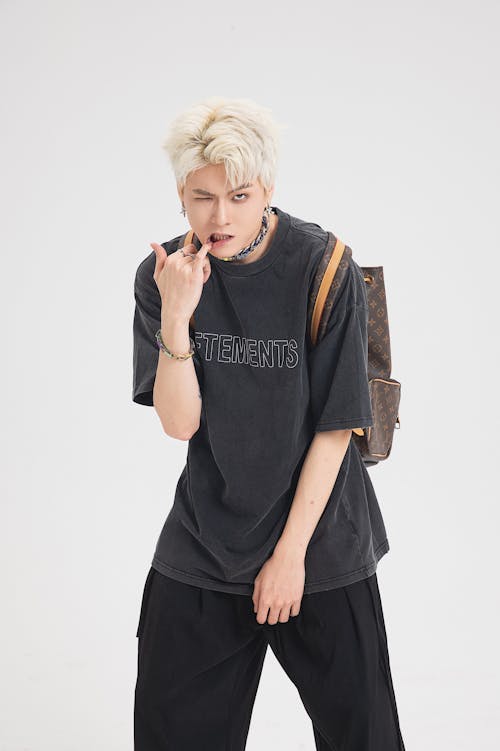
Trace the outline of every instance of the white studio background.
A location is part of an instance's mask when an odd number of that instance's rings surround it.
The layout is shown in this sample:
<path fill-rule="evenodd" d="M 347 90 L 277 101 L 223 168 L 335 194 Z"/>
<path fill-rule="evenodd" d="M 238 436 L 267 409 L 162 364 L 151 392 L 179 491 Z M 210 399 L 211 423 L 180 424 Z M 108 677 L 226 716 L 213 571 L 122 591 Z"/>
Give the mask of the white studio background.
<path fill-rule="evenodd" d="M 127 751 L 133 748 L 132 719 L 137 644 L 135 635 L 144 580 L 186 456 L 187 444 L 165 436 L 154 409 L 131 403 L 133 278 L 152 241 L 163 242 L 187 229 L 161 140 L 169 122 L 180 110 L 209 95 L 246 96 L 272 108 L 278 121 L 287 124 L 273 204 L 329 228 L 351 246 L 358 264 L 384 266 L 395 378 L 402 382 L 400 424 L 389 461 L 370 469 L 392 546 L 378 568 L 398 709 L 407 751 L 489 751 L 498 745 L 499 713 L 498 460 L 498 387 L 499 119 L 499 7 L 493 0 L 413 2 L 203 3 L 3 0 L 0 4 L 2 83 L 1 155 L 3 359 L 1 557 L 1 751 Z M 297 693 L 269 648 L 252 717 L 247 749 L 313 750 L 312 727 Z"/>

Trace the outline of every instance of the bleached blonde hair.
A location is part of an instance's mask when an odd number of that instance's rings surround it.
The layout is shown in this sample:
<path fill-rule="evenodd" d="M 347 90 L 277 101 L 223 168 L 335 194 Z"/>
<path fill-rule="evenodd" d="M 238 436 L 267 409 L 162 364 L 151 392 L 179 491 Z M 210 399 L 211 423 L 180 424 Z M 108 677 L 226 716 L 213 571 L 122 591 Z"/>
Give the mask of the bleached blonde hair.
<path fill-rule="evenodd" d="M 188 174 L 209 164 L 224 164 L 228 181 L 232 189 L 258 178 L 266 191 L 273 185 L 276 177 L 280 132 L 288 126 L 276 122 L 269 109 L 247 98 L 228 98 L 212 96 L 181 112 L 171 123 L 161 147 L 167 152 L 178 186 L 184 188 Z"/>

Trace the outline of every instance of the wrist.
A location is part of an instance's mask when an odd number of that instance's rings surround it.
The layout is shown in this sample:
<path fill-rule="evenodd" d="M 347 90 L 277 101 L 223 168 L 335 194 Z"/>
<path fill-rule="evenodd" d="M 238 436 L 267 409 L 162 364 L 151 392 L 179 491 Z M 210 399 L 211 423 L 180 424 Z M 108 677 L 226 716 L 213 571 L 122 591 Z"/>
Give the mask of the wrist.
<path fill-rule="evenodd" d="M 190 350 L 191 342 L 189 328 L 189 320 L 183 319 L 179 317 L 170 317 L 167 315 L 162 315 L 160 328 L 161 338 L 164 346 L 171 352 L 177 355 L 185 354 Z"/>
<path fill-rule="evenodd" d="M 161 328 L 170 328 L 177 329 L 189 326 L 190 317 L 186 317 L 185 315 L 181 314 L 176 311 L 171 311 L 164 307 L 162 307 L 161 314 Z"/>
<path fill-rule="evenodd" d="M 274 553 L 278 556 L 291 560 L 301 560 L 305 559 L 308 543 L 306 540 L 293 538 L 284 533 L 283 532 L 274 549 Z"/>

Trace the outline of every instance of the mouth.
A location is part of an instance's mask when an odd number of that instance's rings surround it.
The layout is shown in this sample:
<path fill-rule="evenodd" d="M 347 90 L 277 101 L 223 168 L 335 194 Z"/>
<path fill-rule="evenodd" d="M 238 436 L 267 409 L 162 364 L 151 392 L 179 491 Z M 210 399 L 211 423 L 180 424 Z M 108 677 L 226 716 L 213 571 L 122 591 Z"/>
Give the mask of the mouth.
<path fill-rule="evenodd" d="M 234 236 L 220 233 L 212 233 L 207 240 L 212 243 L 212 249 L 222 246 L 232 240 Z"/>

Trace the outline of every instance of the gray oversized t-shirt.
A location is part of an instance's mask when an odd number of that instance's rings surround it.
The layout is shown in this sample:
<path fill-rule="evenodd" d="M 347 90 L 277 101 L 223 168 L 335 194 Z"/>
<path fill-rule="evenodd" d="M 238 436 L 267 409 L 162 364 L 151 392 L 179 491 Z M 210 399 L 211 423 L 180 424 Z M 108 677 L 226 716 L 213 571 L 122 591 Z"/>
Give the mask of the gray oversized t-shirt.
<path fill-rule="evenodd" d="M 297 218 L 273 206 L 279 221 L 266 253 L 254 263 L 229 263 L 210 255 L 211 271 L 194 314 L 196 330 L 191 332 L 196 346 L 193 358 L 202 396 L 200 427 L 188 442 L 186 463 L 178 480 L 172 506 L 157 542 L 151 565 L 158 571 L 185 583 L 230 593 L 253 594 L 253 581 L 274 548 L 284 528 L 305 456 L 316 431 L 373 426 L 367 371 L 368 306 L 362 270 L 351 257 L 323 339 L 313 349 L 309 336 L 307 311 L 310 288 L 329 235 L 318 224 Z M 368 472 L 352 437 L 332 491 L 308 545 L 305 561 L 305 594 L 342 586 L 372 575 L 389 546 L 381 512 Z M 133 401 L 152 406 L 152 392 L 159 355 L 155 334 L 161 323 L 161 299 L 154 280 L 155 254 L 153 250 L 138 266 L 134 284 L 135 308 L 133 323 Z M 180 235 L 162 244 L 168 254 L 177 250 Z"/>

